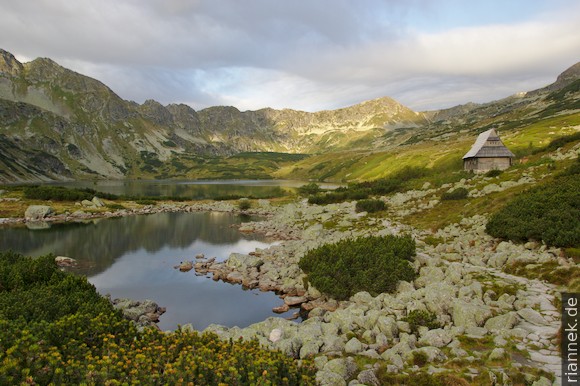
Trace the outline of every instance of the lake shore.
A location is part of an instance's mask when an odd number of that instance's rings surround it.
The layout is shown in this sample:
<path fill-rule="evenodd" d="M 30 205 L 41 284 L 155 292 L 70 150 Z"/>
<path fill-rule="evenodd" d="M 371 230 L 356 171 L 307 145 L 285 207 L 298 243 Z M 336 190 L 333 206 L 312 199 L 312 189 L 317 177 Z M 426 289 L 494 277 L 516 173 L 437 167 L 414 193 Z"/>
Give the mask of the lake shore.
<path fill-rule="evenodd" d="M 507 274 L 502 269 L 515 262 L 534 264 L 556 262 L 561 265 L 571 264 L 558 250 L 535 244 L 518 245 L 494 239 L 484 233 L 486 218 L 482 216 L 470 217 L 432 233 L 395 222 L 385 215 L 375 216 L 355 212 L 354 202 L 320 206 L 297 202 L 275 207 L 266 200 L 259 200 L 245 213 L 263 216 L 266 220 L 240 225 L 239 232 L 257 232 L 282 242 L 277 245 L 245 255 L 233 254 L 224 262 L 195 261 L 196 272 L 221 280 L 267 291 L 276 291 L 281 297 L 280 310 L 295 308 L 307 319 L 300 324 L 273 317 L 245 328 L 212 325 L 204 330 L 216 333 L 223 339 L 237 338 L 258 339 L 263 346 L 280 350 L 296 358 L 314 357 L 318 370 L 317 380 L 322 384 L 345 384 L 355 378 L 360 384 L 373 384 L 374 373 L 386 362 L 389 373 L 404 374 L 426 370 L 431 373 L 453 369 L 464 372 L 474 379 L 506 379 L 520 372 L 538 385 L 550 384 L 561 368 L 557 338 L 560 323 L 556 287 L 540 281 Z M 413 282 L 400 282 L 396 292 L 374 297 L 365 292 L 360 292 L 347 301 L 335 301 L 322 294 L 310 285 L 298 265 L 299 260 L 309 249 L 348 238 L 389 234 L 411 234 L 417 242 L 417 256 L 413 265 L 420 276 Z M 108 210 L 91 213 L 83 211 L 44 216 L 40 219 L 20 218 L 3 220 L 3 224 L 35 226 L 43 223 L 85 221 L 102 218 L 170 212 L 216 211 L 242 213 L 233 202 L 164 203 L 131 209 Z M 414 309 L 435 313 L 441 328 L 413 331 L 406 318 Z M 418 366 L 413 358 L 426 357 L 428 365 Z M 363 368 L 357 365 L 354 358 L 366 358 Z M 398 210 L 391 200 L 391 212 Z M 438 239 L 437 244 L 429 241 L 429 237 Z"/>

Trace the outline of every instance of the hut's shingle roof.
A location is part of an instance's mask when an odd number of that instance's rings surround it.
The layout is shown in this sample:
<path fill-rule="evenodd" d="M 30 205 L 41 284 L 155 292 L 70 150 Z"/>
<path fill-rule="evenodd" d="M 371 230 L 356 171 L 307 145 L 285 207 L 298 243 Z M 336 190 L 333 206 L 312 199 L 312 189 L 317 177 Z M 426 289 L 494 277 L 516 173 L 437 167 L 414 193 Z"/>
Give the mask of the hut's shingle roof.
<path fill-rule="evenodd" d="M 463 159 L 477 157 L 508 157 L 512 158 L 516 156 L 504 146 L 494 128 L 480 134 L 471 148 L 464 156 Z M 497 141 L 499 141 L 499 146 L 497 145 Z M 491 145 L 491 143 L 495 143 L 495 145 Z"/>

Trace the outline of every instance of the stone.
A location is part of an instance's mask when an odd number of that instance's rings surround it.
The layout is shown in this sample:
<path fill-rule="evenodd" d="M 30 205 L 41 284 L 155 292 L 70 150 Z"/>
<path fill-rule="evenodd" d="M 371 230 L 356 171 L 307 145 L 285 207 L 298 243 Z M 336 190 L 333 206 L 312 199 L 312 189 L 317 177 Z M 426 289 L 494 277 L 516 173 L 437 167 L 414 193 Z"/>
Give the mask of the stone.
<path fill-rule="evenodd" d="M 282 338 L 283 333 L 281 329 L 277 328 L 271 331 L 269 335 L 269 340 L 274 343 L 278 341 Z"/>
<path fill-rule="evenodd" d="M 491 332 L 496 333 L 502 330 L 508 330 L 513 328 L 518 322 L 518 317 L 516 312 L 510 312 L 491 318 L 487 320 L 484 326 L 487 330 Z"/>
<path fill-rule="evenodd" d="M 358 374 L 357 379 L 360 383 L 369 386 L 380 386 L 380 382 L 377 377 L 374 370 L 368 369 L 362 371 Z"/>
<path fill-rule="evenodd" d="M 493 361 L 496 360 L 503 360 L 506 355 L 505 349 L 501 348 L 502 347 L 498 347 L 493 349 L 488 358 L 488 359 Z"/>
<path fill-rule="evenodd" d="M 105 205 L 105 203 L 98 197 L 96 196 L 95 195 L 91 201 L 92 202 L 94 206 L 99 207 L 104 207 Z"/>
<path fill-rule="evenodd" d="M 284 298 L 284 303 L 289 306 L 293 306 L 298 305 L 307 301 L 308 300 L 306 297 L 302 296 L 288 296 Z"/>
<path fill-rule="evenodd" d="M 176 267 L 182 272 L 187 272 L 193 269 L 193 262 L 189 261 L 185 261 L 187 262 L 182 262 Z"/>
<path fill-rule="evenodd" d="M 74 259 L 69 257 L 61 256 L 57 256 L 55 259 L 57 266 L 62 267 L 68 267 L 75 266 L 77 265 L 77 261 Z"/>
<path fill-rule="evenodd" d="M 539 326 L 544 326 L 549 324 L 540 313 L 536 311 L 531 308 L 527 307 L 528 308 L 519 309 L 521 310 L 517 311 L 518 315 L 525 320 L 530 323 Z"/>
<path fill-rule="evenodd" d="M 379 332 L 383 334 L 389 339 L 391 339 L 397 335 L 399 330 L 397 324 L 396 320 L 391 316 L 381 316 L 377 319 L 376 326 Z"/>
<path fill-rule="evenodd" d="M 314 341 L 309 341 L 302 345 L 299 356 L 302 359 L 315 356 L 315 355 L 319 353 L 322 342 L 312 340 Z"/>
<path fill-rule="evenodd" d="M 330 360 L 324 365 L 323 371 L 329 371 L 336 374 L 340 375 L 342 379 L 349 379 L 355 372 L 357 370 L 357 366 L 352 357 L 345 358 L 338 358 Z"/>
<path fill-rule="evenodd" d="M 345 386 L 348 384 L 343 377 L 336 373 L 329 371 L 325 370 L 321 370 L 316 373 L 316 381 L 317 385 L 324 386 Z"/>
<path fill-rule="evenodd" d="M 239 272 L 233 271 L 235 272 L 231 272 L 226 275 L 226 281 L 232 283 L 242 283 L 244 280 L 244 276 Z"/>
<path fill-rule="evenodd" d="M 283 313 L 287 312 L 290 308 L 291 307 L 287 304 L 283 304 L 283 305 L 276 307 L 275 307 L 271 310 L 275 313 Z"/>
<path fill-rule="evenodd" d="M 344 349 L 346 353 L 355 354 L 361 352 L 363 349 L 363 345 L 355 336 L 348 341 L 344 347 Z"/>
<path fill-rule="evenodd" d="M 324 334 L 326 335 L 323 338 L 323 344 L 321 350 L 323 352 L 341 352 L 345 349 L 345 344 L 342 338 L 341 337 L 328 335 Z"/>
<path fill-rule="evenodd" d="M 416 352 L 420 352 L 426 355 L 427 357 L 428 362 L 439 362 L 444 361 L 448 358 L 447 357 L 439 348 L 429 346 L 427 347 L 422 347 L 414 351 Z"/>
<path fill-rule="evenodd" d="M 421 336 L 418 342 L 419 344 L 427 346 L 431 346 L 439 348 L 444 347 L 452 341 L 455 335 L 450 331 L 439 328 L 439 329 L 428 330 L 426 333 Z"/>
<path fill-rule="evenodd" d="M 474 301 L 470 302 L 461 299 L 457 299 L 453 302 L 452 311 L 452 317 L 453 321 L 456 326 L 468 328 L 469 327 L 478 327 L 483 325 L 487 319 L 489 319 L 492 315 L 490 307 L 483 304 L 479 304 Z"/>
<path fill-rule="evenodd" d="M 45 218 L 54 213 L 54 211 L 52 207 L 44 205 L 30 205 L 26 210 L 24 216 L 26 221 L 36 221 L 41 220 Z"/>
<path fill-rule="evenodd" d="M 421 268 L 419 277 L 415 281 L 415 285 L 419 288 L 427 286 L 428 284 L 437 283 L 443 281 L 445 276 L 442 269 L 438 267 L 428 266 Z"/>
<path fill-rule="evenodd" d="M 552 386 L 553 384 L 550 380 L 544 377 L 539 377 L 541 378 L 531 384 L 533 385 L 531 386 Z"/>
<path fill-rule="evenodd" d="M 238 253 L 231 253 L 227 261 L 226 262 L 226 266 L 234 269 L 245 270 L 249 268 L 255 267 L 259 267 L 264 264 L 263 260 L 256 256 L 247 255 Z"/>
<path fill-rule="evenodd" d="M 445 282 L 441 282 L 437 283 L 431 283 L 425 287 L 425 293 L 424 304 L 429 311 L 438 315 L 443 314 L 447 314 L 451 310 L 453 300 L 457 292 L 456 287 Z"/>
<path fill-rule="evenodd" d="M 95 204 L 91 201 L 85 199 L 81 201 L 81 205 L 84 207 L 95 207 Z"/>

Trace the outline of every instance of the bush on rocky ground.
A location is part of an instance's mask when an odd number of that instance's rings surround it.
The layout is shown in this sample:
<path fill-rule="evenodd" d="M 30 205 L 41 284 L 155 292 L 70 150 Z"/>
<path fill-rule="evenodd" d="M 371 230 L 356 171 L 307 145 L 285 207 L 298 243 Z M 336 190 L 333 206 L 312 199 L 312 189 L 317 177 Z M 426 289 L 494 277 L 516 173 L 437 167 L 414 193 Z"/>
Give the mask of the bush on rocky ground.
<path fill-rule="evenodd" d="M 360 200 L 356 203 L 355 210 L 357 213 L 364 212 L 373 213 L 381 211 L 386 209 L 386 204 L 384 201 L 375 199 L 367 199 L 363 200 Z"/>
<path fill-rule="evenodd" d="M 415 253 L 415 241 L 409 236 L 390 236 L 378 237 L 374 236 L 343 240 L 333 244 L 326 244 L 320 247 L 309 251 L 299 262 L 300 268 L 307 273 L 309 281 L 319 290 L 338 300 L 344 300 L 361 291 L 366 291 L 375 296 L 381 293 L 394 291 L 400 280 L 411 281 L 417 276 L 410 263 Z"/>
<path fill-rule="evenodd" d="M 549 245 L 559 247 L 580 247 L 580 179 L 574 175 L 557 178 L 553 183 L 538 186 L 519 195 L 492 216 L 486 226 L 486 232 L 495 237 L 507 239 L 517 242 L 523 242 L 531 240 L 542 241 Z"/>
<path fill-rule="evenodd" d="M 442 200 L 458 200 L 467 198 L 468 194 L 468 190 L 466 188 L 460 187 L 458 188 L 457 188 L 452 191 L 443 193 L 441 197 Z"/>

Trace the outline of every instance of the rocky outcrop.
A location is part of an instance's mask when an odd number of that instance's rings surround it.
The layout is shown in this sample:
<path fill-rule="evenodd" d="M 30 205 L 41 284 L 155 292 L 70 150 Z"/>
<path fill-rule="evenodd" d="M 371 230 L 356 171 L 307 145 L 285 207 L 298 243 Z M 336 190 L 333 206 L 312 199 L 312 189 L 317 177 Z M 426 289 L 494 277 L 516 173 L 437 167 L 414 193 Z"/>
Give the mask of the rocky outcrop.
<path fill-rule="evenodd" d="M 143 301 L 138 301 L 125 298 L 115 299 L 111 301 L 115 309 L 120 310 L 125 318 L 134 322 L 138 327 L 143 328 L 152 326 L 157 328 L 157 322 L 159 321 L 159 317 L 166 311 L 164 307 L 160 307 L 154 302 L 148 299 Z"/>

